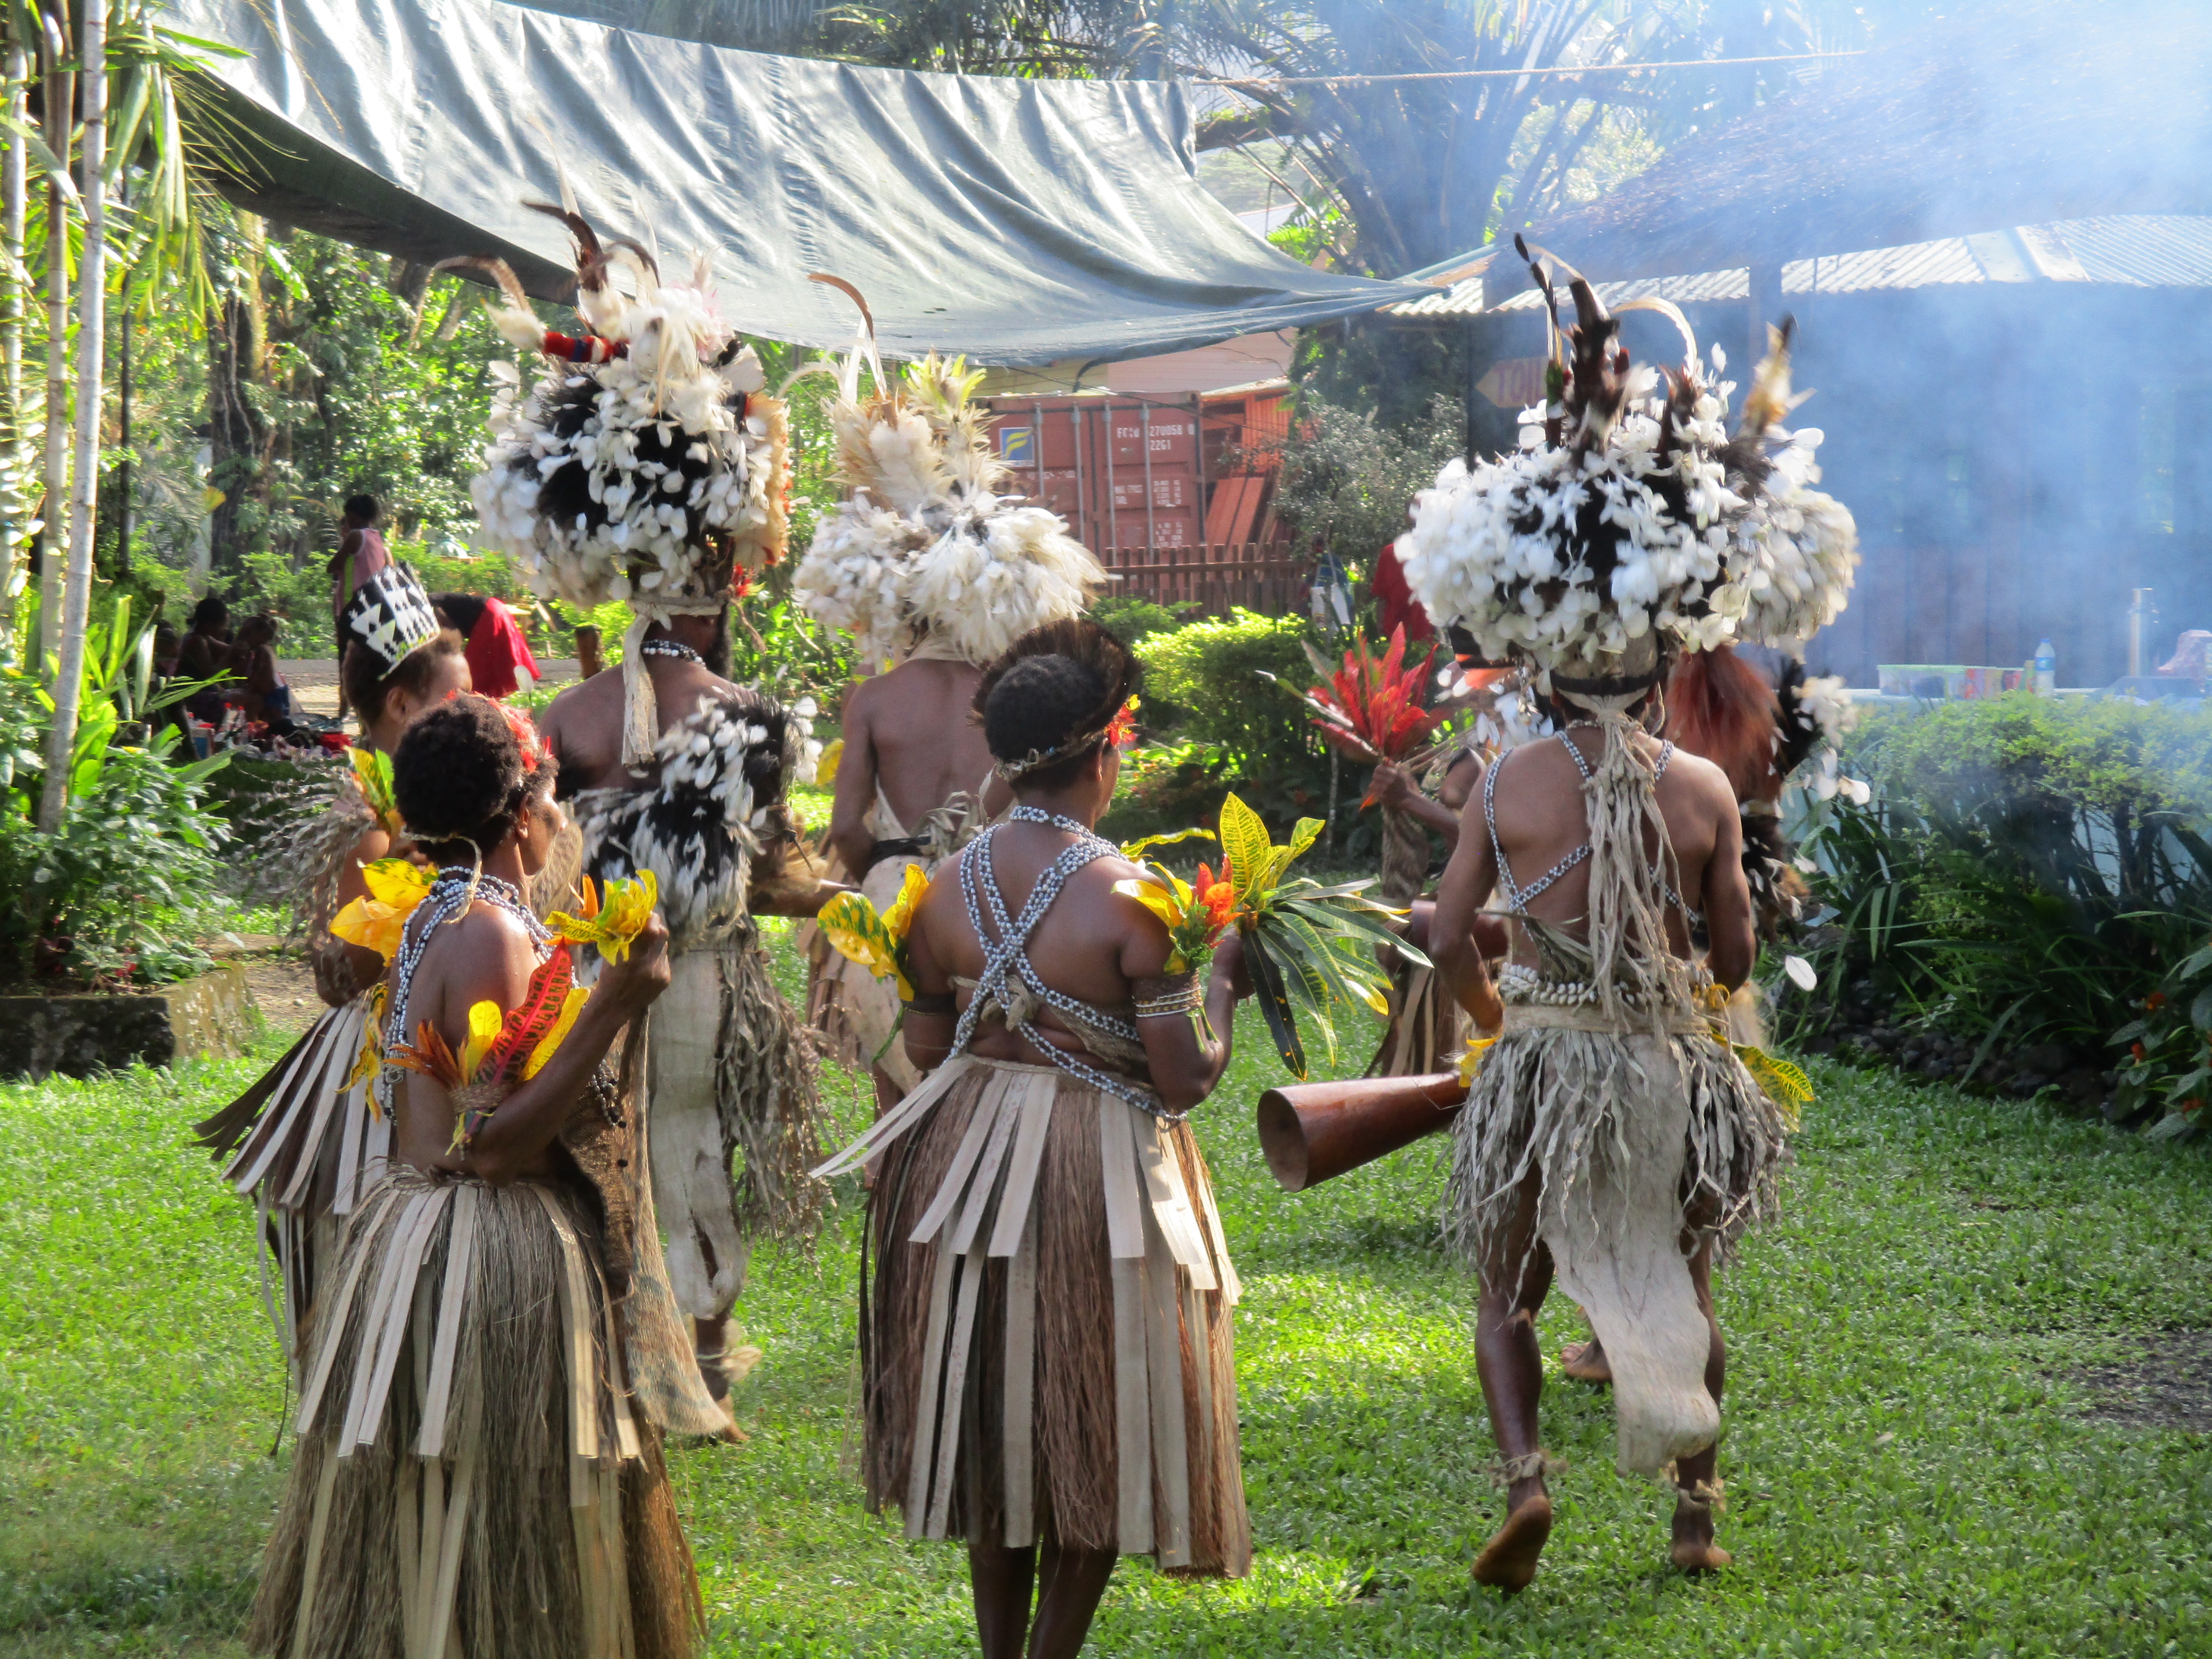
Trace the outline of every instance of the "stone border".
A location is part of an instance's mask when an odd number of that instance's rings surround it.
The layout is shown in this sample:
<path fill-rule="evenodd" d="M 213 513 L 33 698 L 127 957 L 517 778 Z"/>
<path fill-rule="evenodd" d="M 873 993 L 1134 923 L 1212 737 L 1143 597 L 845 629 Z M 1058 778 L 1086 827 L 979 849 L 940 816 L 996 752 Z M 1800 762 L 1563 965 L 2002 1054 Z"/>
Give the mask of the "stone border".
<path fill-rule="evenodd" d="M 242 966 L 233 962 L 185 981 L 141 994 L 0 996 L 0 1077 L 37 1079 L 56 1073 L 80 1078 L 138 1065 L 167 1066 L 178 1060 L 202 1057 L 230 1058 L 243 1054 L 258 1035 L 261 1020 Z"/>

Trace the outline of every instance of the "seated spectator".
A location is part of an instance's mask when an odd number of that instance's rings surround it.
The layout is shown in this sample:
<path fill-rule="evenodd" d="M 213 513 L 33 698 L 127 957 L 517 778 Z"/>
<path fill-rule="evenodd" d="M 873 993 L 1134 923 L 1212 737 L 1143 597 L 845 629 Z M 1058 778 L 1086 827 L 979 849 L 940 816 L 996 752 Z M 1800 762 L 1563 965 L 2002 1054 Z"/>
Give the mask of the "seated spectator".
<path fill-rule="evenodd" d="M 232 647 L 228 606 L 212 592 L 199 599 L 191 614 L 188 631 L 179 646 L 177 672 L 187 681 L 204 681 L 222 675 Z M 193 717 L 211 726 L 221 723 L 225 701 L 221 690 L 211 688 L 196 694 L 183 705 Z"/>
<path fill-rule="evenodd" d="M 293 711 L 291 690 L 278 670 L 273 647 L 279 628 L 276 617 L 260 612 L 242 624 L 225 664 L 242 684 L 226 690 L 226 698 L 238 705 L 249 722 L 261 722 L 279 732 L 289 730 Z"/>

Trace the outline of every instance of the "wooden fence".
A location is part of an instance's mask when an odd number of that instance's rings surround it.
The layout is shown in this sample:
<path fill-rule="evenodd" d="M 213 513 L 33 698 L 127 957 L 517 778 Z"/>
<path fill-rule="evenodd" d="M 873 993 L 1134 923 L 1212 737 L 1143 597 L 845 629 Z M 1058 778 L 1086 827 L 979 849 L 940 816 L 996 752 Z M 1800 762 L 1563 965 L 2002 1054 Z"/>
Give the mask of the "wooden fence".
<path fill-rule="evenodd" d="M 1108 592 L 1110 597 L 1142 598 L 1164 605 L 1194 602 L 1210 616 L 1224 617 L 1236 606 L 1269 615 L 1302 614 L 1308 609 L 1313 564 L 1309 558 L 1286 553 L 1280 543 L 1249 543 L 1224 545 L 1111 548 L 1097 550 L 1101 562 L 1116 579 Z"/>

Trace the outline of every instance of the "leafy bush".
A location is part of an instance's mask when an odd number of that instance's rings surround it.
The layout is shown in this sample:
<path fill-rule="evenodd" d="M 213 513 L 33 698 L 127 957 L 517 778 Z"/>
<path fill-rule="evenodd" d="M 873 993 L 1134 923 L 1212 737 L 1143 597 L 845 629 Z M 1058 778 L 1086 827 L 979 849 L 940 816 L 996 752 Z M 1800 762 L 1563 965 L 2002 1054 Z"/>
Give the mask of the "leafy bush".
<path fill-rule="evenodd" d="M 1155 742 L 1130 757 L 1108 832 L 1125 837 L 1212 823 L 1231 788 L 1271 823 L 1286 826 L 1301 816 L 1326 816 L 1331 767 L 1293 690 L 1314 678 L 1304 648 L 1310 628 L 1298 617 L 1270 617 L 1240 609 L 1226 620 L 1207 619 L 1145 634 L 1139 652 L 1147 667 L 1141 723 Z M 1340 830 L 1355 817 L 1360 783 L 1346 774 L 1338 813 Z"/>
<path fill-rule="evenodd" d="M 0 674 L 0 982 L 40 981 L 101 987 L 164 982 L 198 971 L 209 960 L 196 943 L 202 913 L 219 902 L 216 848 L 225 836 L 222 824 L 200 805 L 199 792 L 222 759 L 174 766 L 167 757 L 178 739 L 173 728 L 162 730 L 149 745 L 108 746 L 125 728 L 118 716 L 150 714 L 161 703 L 128 678 L 129 664 L 143 660 L 151 637 L 143 630 L 129 643 L 107 650 L 100 640 L 90 641 L 84 709 L 65 809 L 56 830 L 43 833 L 34 824 L 51 702 L 32 678 L 12 672 Z"/>
<path fill-rule="evenodd" d="M 1832 802 L 1806 846 L 1821 867 L 1810 882 L 1829 919 L 1814 937 L 1824 991 L 1801 1015 L 1816 1028 L 1853 997 L 1892 1016 L 1978 1039 L 1980 1054 L 2045 1041 L 2094 1054 L 2212 927 L 2212 848 L 2203 837 L 2212 796 L 2212 719 L 2163 708 L 2058 703 L 2025 693 L 1873 721 L 1855 744 L 1853 761 L 1878 783 L 1877 800 L 1863 807 Z"/>
<path fill-rule="evenodd" d="M 1229 619 L 1201 621 L 1148 637 L 1140 653 L 1146 665 L 1146 724 L 1228 752 L 1255 775 L 1298 768 L 1319 756 L 1319 744 L 1310 736 L 1304 709 L 1291 693 L 1261 677 L 1269 672 L 1301 687 L 1313 676 L 1303 648 L 1308 626 L 1298 617 L 1267 617 L 1240 608 Z"/>
<path fill-rule="evenodd" d="M 1290 437 L 1275 447 L 1280 464 L 1274 498 L 1275 510 L 1307 541 L 1316 536 L 1340 559 L 1365 564 L 1407 527 L 1407 512 L 1416 493 L 1432 485 L 1441 467 L 1461 453 L 1465 439 L 1463 410 L 1456 399 L 1438 395 L 1423 417 L 1398 428 L 1381 424 L 1371 413 L 1364 415 L 1314 397 L 1304 400 Z"/>
<path fill-rule="evenodd" d="M 1132 596 L 1103 598 L 1091 606 L 1090 617 L 1125 646 L 1136 647 L 1142 640 L 1184 626 L 1198 605 L 1186 601 L 1168 607 L 1142 598 Z"/>

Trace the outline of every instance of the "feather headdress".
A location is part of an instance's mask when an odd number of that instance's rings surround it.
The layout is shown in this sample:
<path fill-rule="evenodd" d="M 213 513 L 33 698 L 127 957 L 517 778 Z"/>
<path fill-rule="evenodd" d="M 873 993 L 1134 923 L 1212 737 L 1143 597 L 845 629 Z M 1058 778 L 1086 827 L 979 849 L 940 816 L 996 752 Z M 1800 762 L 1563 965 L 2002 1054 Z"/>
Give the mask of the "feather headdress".
<path fill-rule="evenodd" d="M 839 395 L 832 411 L 839 479 L 849 493 L 834 513 L 824 515 L 794 576 L 794 588 L 809 613 L 853 635 L 861 658 L 875 664 L 904 656 L 926 633 L 945 653 L 978 665 L 992 661 L 1033 628 L 1079 616 L 1107 575 L 1055 513 L 1003 491 L 1008 474 L 991 447 L 988 411 L 972 402 L 981 373 L 932 354 L 890 381 L 875 355 L 866 307 L 848 283 L 818 276 L 848 294 L 863 310 L 863 333 L 841 368 Z M 860 384 L 864 366 L 872 371 L 873 394 L 863 398 Z"/>
<path fill-rule="evenodd" d="M 1686 319 L 1666 301 L 1631 301 L 1620 309 L 1654 309 L 1677 324 L 1688 349 L 1679 371 L 1632 368 L 1619 325 L 1583 277 L 1516 240 L 1547 299 L 1554 343 L 1545 404 L 1525 412 L 1518 453 L 1469 467 L 1454 459 L 1415 502 L 1413 530 L 1398 543 L 1408 584 L 1435 620 L 1464 626 L 1486 655 L 1604 678 L 1631 662 L 1648 678 L 1670 649 L 1706 650 L 1732 639 L 1784 646 L 1798 644 L 1844 609 L 1857 560 L 1855 527 L 1847 509 L 1814 489 L 1819 431 L 1786 432 L 1779 422 L 1803 398 L 1790 392 L 1788 331 L 1773 330 L 1734 435 L 1724 426 L 1731 384 L 1717 380 L 1726 359 L 1712 352 L 1710 383 Z M 1553 286 L 1554 270 L 1567 277 L 1578 320 L 1562 329 Z"/>
<path fill-rule="evenodd" d="M 659 725 L 636 650 L 647 629 L 672 615 L 714 613 L 726 603 L 739 573 L 777 563 L 784 552 L 790 472 L 787 410 L 767 392 L 760 361 L 718 312 L 709 258 L 699 255 L 684 276 L 664 278 L 657 250 L 623 235 L 601 237 L 578 209 L 563 178 L 562 204 L 526 204 L 562 222 L 574 244 L 581 337 L 544 330 L 504 262 L 472 257 L 444 263 L 488 273 L 507 299 L 494 324 L 519 349 L 539 353 L 548 367 L 526 391 L 514 366 L 496 363 L 491 443 L 471 488 L 487 538 L 511 555 L 532 592 L 581 606 L 628 600 L 635 614 L 625 647 L 623 763 L 641 764 L 653 754 Z"/>

